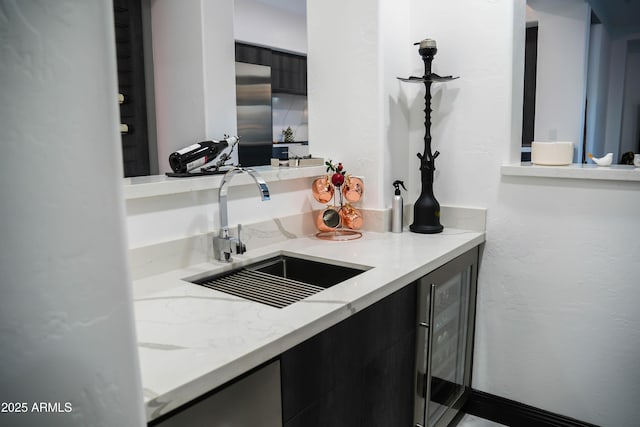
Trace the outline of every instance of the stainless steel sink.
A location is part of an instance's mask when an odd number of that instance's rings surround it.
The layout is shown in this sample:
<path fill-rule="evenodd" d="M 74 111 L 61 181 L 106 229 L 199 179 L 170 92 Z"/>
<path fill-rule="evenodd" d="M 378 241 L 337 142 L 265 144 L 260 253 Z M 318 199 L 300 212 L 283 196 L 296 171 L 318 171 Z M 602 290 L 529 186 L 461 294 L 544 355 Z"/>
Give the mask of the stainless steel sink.
<path fill-rule="evenodd" d="M 279 255 L 233 270 L 192 280 L 186 279 L 193 283 L 253 301 L 269 305 L 278 308 L 282 308 L 351 278 L 371 268 L 367 266 L 344 266 L 326 261 L 305 259 L 288 255 Z"/>
<path fill-rule="evenodd" d="M 247 269 L 266 273 L 280 277 L 297 281 L 325 288 L 328 288 L 338 283 L 342 282 L 366 271 L 370 267 L 360 268 L 348 267 L 320 261 L 304 259 L 286 255 L 281 255 L 244 267 Z"/>

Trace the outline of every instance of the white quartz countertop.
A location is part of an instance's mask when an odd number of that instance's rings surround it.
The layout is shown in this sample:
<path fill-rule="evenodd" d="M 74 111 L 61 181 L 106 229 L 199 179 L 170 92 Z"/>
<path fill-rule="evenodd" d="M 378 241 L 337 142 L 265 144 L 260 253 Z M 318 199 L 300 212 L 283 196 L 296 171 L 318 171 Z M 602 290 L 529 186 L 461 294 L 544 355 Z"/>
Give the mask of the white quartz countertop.
<path fill-rule="evenodd" d="M 246 254 L 236 257 L 231 265 L 212 261 L 134 281 L 135 315 L 147 419 L 152 420 L 260 365 L 298 344 L 376 302 L 483 242 L 486 235 L 480 232 L 446 228 L 443 233 L 431 235 L 409 233 L 386 233 L 364 232 L 362 239 L 346 242 L 323 241 L 312 237 L 299 238 L 253 250 L 249 247 Z M 279 253 L 292 253 L 306 258 L 331 260 L 344 265 L 354 264 L 374 267 L 357 276 L 282 309 L 274 308 L 189 283 L 183 279 L 209 272 L 217 273 L 268 258 Z"/>

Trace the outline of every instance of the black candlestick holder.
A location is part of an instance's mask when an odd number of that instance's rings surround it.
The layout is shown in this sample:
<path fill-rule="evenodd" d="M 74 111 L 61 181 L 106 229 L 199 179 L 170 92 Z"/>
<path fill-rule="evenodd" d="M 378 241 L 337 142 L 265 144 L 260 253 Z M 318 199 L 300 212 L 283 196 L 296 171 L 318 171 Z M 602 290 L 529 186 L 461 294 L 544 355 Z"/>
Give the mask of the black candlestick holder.
<path fill-rule="evenodd" d="M 424 83 L 426 91 L 425 96 L 425 123 L 424 152 L 416 154 L 420 160 L 421 182 L 421 193 L 414 205 L 414 219 L 409 228 L 413 232 L 427 234 L 433 234 L 442 232 L 444 227 L 440 223 L 440 206 L 434 195 L 433 188 L 435 165 L 435 159 L 440 155 L 437 150 L 434 154 L 431 147 L 432 139 L 430 132 L 431 128 L 431 85 L 435 82 L 446 82 L 459 78 L 450 76 L 439 76 L 431 71 L 432 62 L 437 51 L 435 40 L 426 39 L 413 45 L 419 45 L 419 53 L 423 59 L 425 72 L 422 77 L 411 76 L 407 78 L 397 78 L 403 82 Z"/>

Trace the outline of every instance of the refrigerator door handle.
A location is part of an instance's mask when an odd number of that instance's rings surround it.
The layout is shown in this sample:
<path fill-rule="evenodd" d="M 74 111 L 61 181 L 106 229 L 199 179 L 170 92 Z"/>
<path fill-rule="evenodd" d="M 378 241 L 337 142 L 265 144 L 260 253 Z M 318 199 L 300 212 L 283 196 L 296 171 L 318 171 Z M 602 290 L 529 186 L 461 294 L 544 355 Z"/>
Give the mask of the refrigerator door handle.
<path fill-rule="evenodd" d="M 426 378 L 425 396 L 424 394 L 425 404 L 425 424 L 428 425 L 428 419 L 431 394 L 431 381 L 432 365 L 433 343 L 434 330 L 435 322 L 434 323 L 435 315 L 435 306 L 436 284 L 432 283 L 430 285 L 429 314 L 429 323 L 427 341 L 428 342 L 427 349 L 427 366 L 425 380 Z"/>

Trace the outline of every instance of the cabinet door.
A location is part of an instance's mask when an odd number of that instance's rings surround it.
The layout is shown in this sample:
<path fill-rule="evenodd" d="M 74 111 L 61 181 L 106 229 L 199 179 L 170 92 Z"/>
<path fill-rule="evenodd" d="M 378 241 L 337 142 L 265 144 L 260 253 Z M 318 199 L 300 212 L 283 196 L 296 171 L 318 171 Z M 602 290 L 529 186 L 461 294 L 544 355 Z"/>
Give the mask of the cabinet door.
<path fill-rule="evenodd" d="M 236 42 L 235 45 L 235 61 L 240 62 L 260 65 L 271 66 L 272 64 L 272 53 L 270 49 Z"/>
<path fill-rule="evenodd" d="M 307 95 L 307 80 L 306 57 L 277 51 L 272 51 L 272 91 L 300 95 Z"/>
<path fill-rule="evenodd" d="M 457 258 L 422 278 L 418 282 L 418 321 L 416 370 L 417 374 L 414 419 L 416 425 L 433 427 L 448 425 L 464 402 L 470 383 L 471 357 L 473 335 L 475 307 L 477 248 Z"/>
<path fill-rule="evenodd" d="M 280 362 L 275 361 L 238 380 L 207 397 L 187 405 L 187 408 L 159 422 L 150 424 L 159 427 L 245 427 L 250 426 L 273 427 L 282 427 L 280 376 Z"/>
<path fill-rule="evenodd" d="M 413 374 L 415 359 L 415 328 L 416 286 L 412 283 L 382 300 L 287 351 L 281 355 L 283 421 L 285 427 L 372 427 L 409 426 L 412 420 Z"/>

